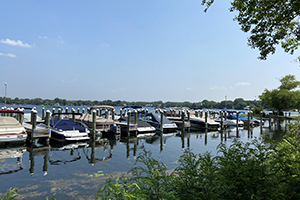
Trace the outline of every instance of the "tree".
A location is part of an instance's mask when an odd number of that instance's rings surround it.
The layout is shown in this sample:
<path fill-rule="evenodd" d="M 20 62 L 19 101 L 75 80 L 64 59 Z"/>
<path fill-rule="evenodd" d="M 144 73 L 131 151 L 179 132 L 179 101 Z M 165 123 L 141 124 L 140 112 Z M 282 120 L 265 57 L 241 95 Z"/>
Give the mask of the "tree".
<path fill-rule="evenodd" d="M 244 109 L 247 105 L 247 104 L 244 100 L 243 98 L 238 98 L 234 100 L 234 108 L 236 109 L 240 109 L 240 110 Z"/>
<path fill-rule="evenodd" d="M 266 60 L 269 54 L 274 54 L 276 50 L 276 46 L 281 43 L 281 46 L 285 52 L 292 54 L 298 49 L 300 38 L 300 24 L 299 20 L 300 14 L 300 0 L 233 0 L 231 3 L 230 12 L 238 11 L 238 15 L 233 19 L 239 22 L 242 31 L 246 32 L 250 32 L 251 35 L 248 39 L 248 45 L 253 48 L 258 48 L 260 52 L 259 59 Z M 215 0 L 202 0 L 202 5 L 206 6 L 205 13 Z M 298 58 L 300 61 L 300 56 Z"/>
<path fill-rule="evenodd" d="M 288 75 L 280 79 L 281 85 L 277 88 L 279 89 L 270 90 L 272 91 L 265 89 L 265 90 L 259 97 L 262 101 L 262 105 L 278 110 L 280 114 L 280 112 L 285 109 L 298 108 L 298 106 L 300 95 L 300 91 L 295 90 L 299 85 L 300 87 L 300 81 L 296 81 L 295 76 L 293 75 Z"/>

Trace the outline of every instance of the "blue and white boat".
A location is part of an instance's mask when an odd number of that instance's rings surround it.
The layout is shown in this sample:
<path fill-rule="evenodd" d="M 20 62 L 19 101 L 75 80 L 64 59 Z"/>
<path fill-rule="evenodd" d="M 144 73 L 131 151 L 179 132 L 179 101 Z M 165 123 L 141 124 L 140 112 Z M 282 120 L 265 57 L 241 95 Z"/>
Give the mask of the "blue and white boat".
<path fill-rule="evenodd" d="M 88 137 L 90 131 L 88 129 L 73 121 L 68 119 L 51 119 L 50 122 L 50 134 L 51 134 L 50 138 L 61 142 L 77 142 L 86 141 L 90 139 L 89 135 Z"/>

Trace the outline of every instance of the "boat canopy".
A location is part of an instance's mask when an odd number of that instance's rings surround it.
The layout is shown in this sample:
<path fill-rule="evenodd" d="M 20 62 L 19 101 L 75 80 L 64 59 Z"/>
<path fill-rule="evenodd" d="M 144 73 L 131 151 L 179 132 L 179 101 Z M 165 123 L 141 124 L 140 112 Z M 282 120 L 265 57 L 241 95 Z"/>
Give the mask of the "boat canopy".
<path fill-rule="evenodd" d="M 55 128 L 59 130 L 60 129 L 64 131 L 71 130 L 78 130 L 80 132 L 84 132 L 86 131 L 84 127 L 83 127 L 79 124 L 71 120 L 61 119 L 51 119 L 50 122 L 51 127 Z"/>
<path fill-rule="evenodd" d="M 127 108 L 134 108 L 132 109 L 142 108 L 142 106 L 133 105 L 130 105 L 122 107 L 122 109 Z"/>
<path fill-rule="evenodd" d="M 97 106 L 93 106 L 89 109 L 91 110 L 96 109 L 103 109 L 114 110 L 114 107 L 113 106 L 105 105 L 95 105 Z"/>

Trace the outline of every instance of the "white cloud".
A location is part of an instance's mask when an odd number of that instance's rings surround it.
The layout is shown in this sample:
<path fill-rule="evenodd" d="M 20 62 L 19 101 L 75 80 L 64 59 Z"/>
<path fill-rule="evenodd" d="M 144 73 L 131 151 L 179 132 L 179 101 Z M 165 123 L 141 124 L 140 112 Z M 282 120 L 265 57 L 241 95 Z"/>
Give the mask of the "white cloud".
<path fill-rule="evenodd" d="M 64 40 L 64 38 L 62 36 L 58 35 L 58 39 L 59 39 L 61 43 L 65 43 Z"/>
<path fill-rule="evenodd" d="M 18 57 L 14 54 L 10 53 L 4 54 L 5 53 L 0 53 L 0 56 L 4 56 L 11 57 L 11 58 Z"/>
<path fill-rule="evenodd" d="M 191 91 L 192 89 L 193 88 L 186 87 L 186 90 Z"/>
<path fill-rule="evenodd" d="M 111 44 L 103 43 L 100 45 L 107 47 L 111 46 L 109 45 Z"/>
<path fill-rule="evenodd" d="M 46 36 L 39 36 L 39 39 L 48 39 L 48 37 Z"/>
<path fill-rule="evenodd" d="M 209 88 L 211 90 L 224 90 L 228 89 L 224 86 L 214 86 Z"/>
<path fill-rule="evenodd" d="M 5 41 L 4 39 L 0 40 L 0 43 L 6 44 L 14 46 L 17 46 L 29 48 L 32 46 L 26 43 L 21 42 L 23 41 L 17 40 L 18 41 L 14 40 L 11 40 L 7 38 Z"/>
<path fill-rule="evenodd" d="M 236 84 L 234 85 L 236 86 L 250 86 L 251 84 L 247 82 L 240 82 Z"/>

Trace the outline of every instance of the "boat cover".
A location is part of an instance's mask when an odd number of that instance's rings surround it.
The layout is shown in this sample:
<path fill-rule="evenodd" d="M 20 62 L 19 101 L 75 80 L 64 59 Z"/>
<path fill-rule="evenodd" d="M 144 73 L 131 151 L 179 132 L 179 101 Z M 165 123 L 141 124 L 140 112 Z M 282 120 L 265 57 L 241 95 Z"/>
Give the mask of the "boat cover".
<path fill-rule="evenodd" d="M 60 129 L 64 131 L 69 130 L 78 130 L 80 132 L 84 132 L 87 130 L 79 124 L 71 120 L 63 119 L 51 119 L 50 122 L 51 127 L 58 129 Z"/>
<path fill-rule="evenodd" d="M 133 105 L 130 105 L 122 107 L 122 109 L 127 108 L 134 108 L 132 109 L 143 108 L 140 106 Z"/>
<path fill-rule="evenodd" d="M 15 118 L 11 117 L 0 116 L 0 129 L 13 128 L 21 128 L 23 127 Z"/>

